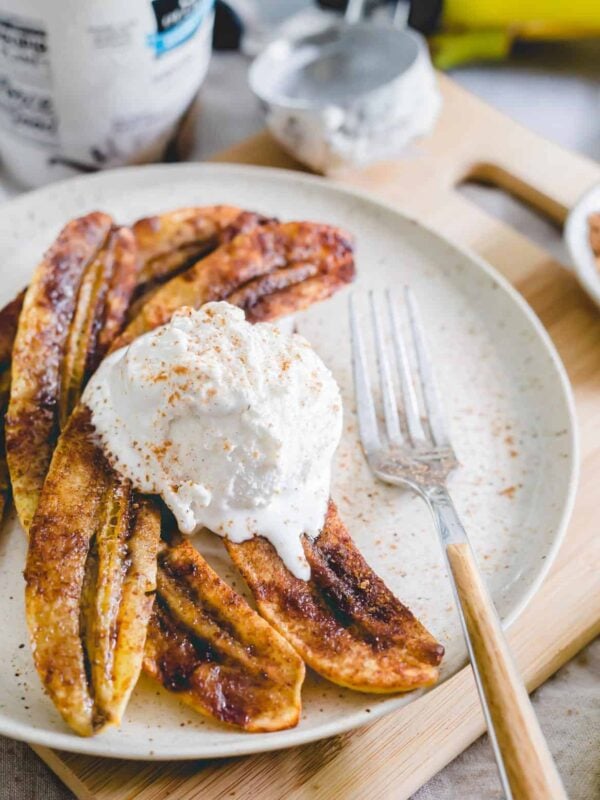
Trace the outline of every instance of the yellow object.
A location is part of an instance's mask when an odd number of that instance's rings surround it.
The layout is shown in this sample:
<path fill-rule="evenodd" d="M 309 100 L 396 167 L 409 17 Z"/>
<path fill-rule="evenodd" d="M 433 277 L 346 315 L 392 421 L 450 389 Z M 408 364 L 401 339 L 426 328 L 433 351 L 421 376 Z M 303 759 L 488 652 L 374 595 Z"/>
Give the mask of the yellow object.
<path fill-rule="evenodd" d="M 429 37 L 432 59 L 436 67 L 440 69 L 449 69 L 461 63 L 478 60 L 502 60 L 509 54 L 513 39 L 512 35 L 508 31 L 496 30 L 476 30 L 453 33 L 444 33 Z"/>
<path fill-rule="evenodd" d="M 577 38 L 591 38 L 600 36 L 600 0 L 444 0 L 438 30 L 430 39 L 432 46 L 434 63 L 441 68 L 448 68 L 467 61 L 478 59 L 497 60 L 507 55 L 514 40 L 563 40 Z"/>
<path fill-rule="evenodd" d="M 600 3 L 595 0 L 444 0 L 441 23 L 442 30 L 455 28 L 470 29 L 510 29 L 521 38 L 569 38 L 574 35 L 585 36 L 600 35 Z"/>

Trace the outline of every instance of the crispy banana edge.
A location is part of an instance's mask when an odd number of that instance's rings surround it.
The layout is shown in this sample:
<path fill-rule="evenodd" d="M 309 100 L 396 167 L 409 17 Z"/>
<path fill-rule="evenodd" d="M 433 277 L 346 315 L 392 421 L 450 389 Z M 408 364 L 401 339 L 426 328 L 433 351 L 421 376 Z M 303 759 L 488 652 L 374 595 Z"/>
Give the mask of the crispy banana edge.
<path fill-rule="evenodd" d="M 140 220 L 134 224 L 133 231 L 138 245 L 140 268 L 133 300 L 127 314 L 129 321 L 137 316 L 142 306 L 150 300 L 163 284 L 191 267 L 218 247 L 232 240 L 237 235 L 272 221 L 258 213 L 227 206 L 184 208 Z"/>
<path fill-rule="evenodd" d="M 9 368 L 12 357 L 12 352 L 20 316 L 26 292 L 25 288 L 16 297 L 0 310 L 0 371 Z"/>

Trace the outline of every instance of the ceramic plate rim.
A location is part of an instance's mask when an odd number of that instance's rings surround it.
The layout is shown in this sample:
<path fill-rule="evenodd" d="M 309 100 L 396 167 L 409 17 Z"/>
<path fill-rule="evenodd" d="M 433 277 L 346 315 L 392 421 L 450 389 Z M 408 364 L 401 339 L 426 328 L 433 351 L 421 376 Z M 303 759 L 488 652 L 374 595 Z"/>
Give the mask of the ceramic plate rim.
<path fill-rule="evenodd" d="M 564 504 L 558 517 L 553 541 L 529 588 L 521 600 L 503 620 L 503 626 L 508 627 L 519 617 L 539 588 L 553 563 L 564 538 L 574 504 L 579 475 L 579 445 L 576 413 L 572 389 L 563 364 L 550 336 L 530 306 L 505 277 L 470 248 L 457 244 L 370 192 L 345 185 L 337 181 L 284 169 L 243 164 L 193 162 L 180 164 L 157 164 L 128 167 L 71 178 L 35 190 L 7 201 L 13 211 L 20 206 L 25 208 L 53 190 L 68 184 L 75 190 L 82 184 L 106 182 L 139 172 L 170 173 L 180 171 L 216 172 L 223 171 L 241 177 L 257 174 L 281 181 L 303 183 L 336 191 L 373 206 L 377 206 L 415 224 L 429 235 L 446 244 L 462 257 L 470 261 L 498 285 L 510 298 L 537 336 L 553 366 L 567 414 L 568 436 L 568 457 L 565 461 L 568 481 Z M 297 746 L 347 732 L 366 723 L 354 714 L 306 731 L 292 729 L 261 736 L 259 741 L 249 732 L 247 741 L 224 748 L 222 744 L 212 749 L 204 743 L 201 748 L 187 747 L 177 754 L 152 751 L 124 753 L 102 743 L 102 738 L 78 739 L 68 733 L 40 731 L 32 735 L 30 727 L 0 717 L 0 734 L 35 745 L 49 747 L 87 755 L 148 761 L 180 761 L 207 758 L 235 757 Z M 399 695 L 372 709 L 369 720 L 374 721 L 404 705 L 404 695 Z M 412 702 L 423 695 L 424 691 L 414 692 Z"/>

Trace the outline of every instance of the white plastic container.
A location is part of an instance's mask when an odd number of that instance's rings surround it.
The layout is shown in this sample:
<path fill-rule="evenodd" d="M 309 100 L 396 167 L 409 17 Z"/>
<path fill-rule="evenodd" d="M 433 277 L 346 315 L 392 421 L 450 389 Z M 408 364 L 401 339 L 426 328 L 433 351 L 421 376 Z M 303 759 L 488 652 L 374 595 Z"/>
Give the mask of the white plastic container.
<path fill-rule="evenodd" d="M 160 159 L 205 76 L 210 58 L 213 21 L 213 0 L 0 0 L 0 156 L 7 171 L 22 185 L 35 186 L 78 173 Z"/>

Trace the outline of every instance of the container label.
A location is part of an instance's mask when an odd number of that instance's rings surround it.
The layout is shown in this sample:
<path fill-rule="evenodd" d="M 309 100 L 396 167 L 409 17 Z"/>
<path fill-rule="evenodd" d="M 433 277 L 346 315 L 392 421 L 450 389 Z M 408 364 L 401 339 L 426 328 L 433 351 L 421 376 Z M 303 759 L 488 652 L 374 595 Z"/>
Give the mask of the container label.
<path fill-rule="evenodd" d="M 4 129 L 43 146 L 55 145 L 57 134 L 57 121 L 51 93 L 52 87 L 46 28 L 39 22 L 15 15 L 0 15 L 0 124 Z"/>
<path fill-rule="evenodd" d="M 156 20 L 157 32 L 147 36 L 147 43 L 155 52 L 159 56 L 181 45 L 193 36 L 198 29 L 208 11 L 212 8 L 213 0 L 152 0 L 152 6 Z"/>

